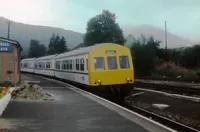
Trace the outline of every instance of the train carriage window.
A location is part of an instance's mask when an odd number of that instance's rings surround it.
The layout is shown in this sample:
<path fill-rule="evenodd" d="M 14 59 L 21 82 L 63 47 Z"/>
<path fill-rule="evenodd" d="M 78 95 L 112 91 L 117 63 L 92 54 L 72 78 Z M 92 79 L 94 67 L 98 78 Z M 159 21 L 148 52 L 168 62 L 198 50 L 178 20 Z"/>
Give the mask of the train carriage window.
<path fill-rule="evenodd" d="M 62 69 L 65 70 L 67 69 L 67 61 L 65 60 L 63 61 L 62 62 Z"/>
<path fill-rule="evenodd" d="M 105 70 L 105 65 L 104 58 L 102 57 L 98 57 L 94 58 L 95 71 L 96 70 L 97 71 Z"/>
<path fill-rule="evenodd" d="M 56 69 L 60 69 L 60 61 L 56 61 Z"/>
<path fill-rule="evenodd" d="M 50 66 L 50 62 L 46 62 L 46 68 L 48 68 L 49 70 Z"/>
<path fill-rule="evenodd" d="M 79 70 L 79 59 L 76 59 L 76 70 Z"/>
<path fill-rule="evenodd" d="M 114 56 L 109 56 L 111 57 L 107 57 L 108 67 L 108 69 L 117 69 L 117 64 L 116 57 Z"/>
<path fill-rule="evenodd" d="M 40 62 L 39 63 L 39 68 L 42 68 L 42 66 Z"/>
<path fill-rule="evenodd" d="M 80 70 L 83 71 L 84 71 L 84 59 L 80 59 Z"/>
<path fill-rule="evenodd" d="M 70 60 L 69 63 L 69 69 L 72 70 L 72 60 Z"/>
<path fill-rule="evenodd" d="M 119 57 L 120 63 L 120 65 L 121 69 L 125 69 L 130 68 L 129 60 L 128 56 L 121 56 Z"/>

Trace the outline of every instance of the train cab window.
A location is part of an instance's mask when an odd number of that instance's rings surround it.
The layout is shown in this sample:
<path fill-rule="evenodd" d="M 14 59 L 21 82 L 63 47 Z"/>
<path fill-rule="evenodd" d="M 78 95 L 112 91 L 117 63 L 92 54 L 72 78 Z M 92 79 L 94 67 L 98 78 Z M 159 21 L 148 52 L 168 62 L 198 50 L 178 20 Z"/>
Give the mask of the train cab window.
<path fill-rule="evenodd" d="M 80 70 L 83 71 L 84 71 L 84 59 L 80 59 Z"/>
<path fill-rule="evenodd" d="M 76 59 L 76 70 L 79 70 L 79 59 Z"/>
<path fill-rule="evenodd" d="M 108 58 L 107 56 L 108 69 L 117 69 L 117 64 L 116 57 L 114 56 L 109 56 Z"/>
<path fill-rule="evenodd" d="M 130 68 L 128 56 L 121 56 L 119 57 L 120 63 L 120 65 L 121 69 L 125 69 Z"/>
<path fill-rule="evenodd" d="M 105 65 L 104 58 L 102 57 L 98 57 L 94 58 L 95 71 L 96 70 L 97 71 L 105 70 Z"/>

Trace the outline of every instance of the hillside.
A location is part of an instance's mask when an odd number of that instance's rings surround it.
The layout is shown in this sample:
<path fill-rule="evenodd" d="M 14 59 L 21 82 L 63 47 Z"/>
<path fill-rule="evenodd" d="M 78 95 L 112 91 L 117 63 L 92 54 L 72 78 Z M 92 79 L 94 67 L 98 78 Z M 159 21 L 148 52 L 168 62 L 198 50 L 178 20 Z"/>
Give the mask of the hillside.
<path fill-rule="evenodd" d="M 49 40 L 52 34 L 55 33 L 65 37 L 67 41 L 68 47 L 71 48 L 75 47 L 83 41 L 83 34 L 59 28 L 50 27 L 44 26 L 40 26 L 24 24 L 11 21 L 10 39 L 16 40 L 19 41 L 22 46 L 24 50 L 24 52 L 26 52 L 29 46 L 29 43 L 30 39 L 36 39 L 40 41 L 41 43 L 46 45 L 47 47 L 49 43 Z M 3 37 L 7 37 L 7 26 L 6 21 L 8 20 L 0 16 L 0 36 Z"/>
<path fill-rule="evenodd" d="M 130 34 L 135 38 L 137 39 L 137 38 L 141 36 L 142 33 L 145 36 L 152 36 L 156 39 L 162 41 L 162 42 L 160 46 L 162 48 L 166 47 L 165 46 L 165 31 L 157 27 L 150 25 L 140 25 L 142 26 L 134 27 L 129 27 L 123 28 L 124 30 L 124 35 L 127 36 Z M 181 37 L 176 35 L 169 32 L 167 34 L 168 38 L 167 36 L 168 44 L 168 48 L 174 48 L 181 47 L 190 46 L 195 44 L 196 43 L 186 38 Z"/>
<path fill-rule="evenodd" d="M 36 39 L 47 46 L 48 46 L 50 37 L 54 33 L 58 34 L 65 37 L 67 41 L 68 47 L 71 49 L 75 48 L 78 45 L 83 42 L 83 34 L 81 33 L 76 32 L 59 28 L 45 26 L 41 26 L 24 24 L 12 21 L 11 20 L 11 24 L 10 39 L 11 39 L 19 41 L 23 48 L 23 53 L 26 53 L 28 49 L 30 39 Z M 124 28 L 123 27 L 125 39 L 130 33 L 136 39 L 142 34 L 146 36 L 154 36 L 155 39 L 162 41 L 161 47 L 163 48 L 165 46 L 164 31 L 165 30 L 160 29 L 160 28 L 149 25 L 140 25 L 142 26 L 134 27 L 128 27 Z M 168 32 L 168 48 L 173 48 L 182 47 L 195 44 L 195 43 L 190 40 L 176 35 Z M 6 21 L 8 21 L 8 19 L 1 17 L 0 18 L 0 36 L 3 37 L 7 37 L 7 26 Z M 132 41 L 132 38 L 129 39 Z"/>

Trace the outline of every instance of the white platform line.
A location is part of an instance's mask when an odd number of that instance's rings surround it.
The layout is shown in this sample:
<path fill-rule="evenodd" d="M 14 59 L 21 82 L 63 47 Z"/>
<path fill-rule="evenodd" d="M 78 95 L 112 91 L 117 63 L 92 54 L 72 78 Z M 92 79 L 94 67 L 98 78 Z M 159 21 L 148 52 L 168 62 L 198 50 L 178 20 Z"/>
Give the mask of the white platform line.
<path fill-rule="evenodd" d="M 150 92 L 162 94 L 166 96 L 169 96 L 175 98 L 183 99 L 197 102 L 200 102 L 200 98 L 199 97 L 185 96 L 187 95 L 173 94 L 169 93 L 160 91 L 147 89 L 141 88 L 134 88 L 137 90 L 147 91 Z"/>
<path fill-rule="evenodd" d="M 177 132 L 177 131 L 173 129 L 163 125 L 155 121 L 141 115 L 137 113 L 127 109 L 123 107 L 105 99 L 95 95 L 89 92 L 83 90 L 71 85 L 60 81 L 47 78 L 43 77 L 40 77 L 44 79 L 53 81 L 63 85 L 68 86 L 67 88 L 68 88 L 86 97 L 90 98 L 90 99 L 95 101 L 104 106 L 116 112 L 126 118 L 134 122 L 151 132 Z"/>

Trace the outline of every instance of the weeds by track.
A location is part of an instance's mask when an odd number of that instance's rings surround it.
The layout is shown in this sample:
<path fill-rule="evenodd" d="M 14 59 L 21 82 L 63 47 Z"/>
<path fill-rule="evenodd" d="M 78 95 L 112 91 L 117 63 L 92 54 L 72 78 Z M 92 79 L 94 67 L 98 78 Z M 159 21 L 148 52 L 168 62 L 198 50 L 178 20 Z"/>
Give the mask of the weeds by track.
<path fill-rule="evenodd" d="M 135 82 L 135 87 L 139 87 L 142 88 L 155 90 L 174 93 L 180 94 L 191 95 L 200 95 L 200 88 L 196 88 L 187 86 L 176 86 L 165 84 L 161 84 L 147 83 L 139 82 Z"/>

